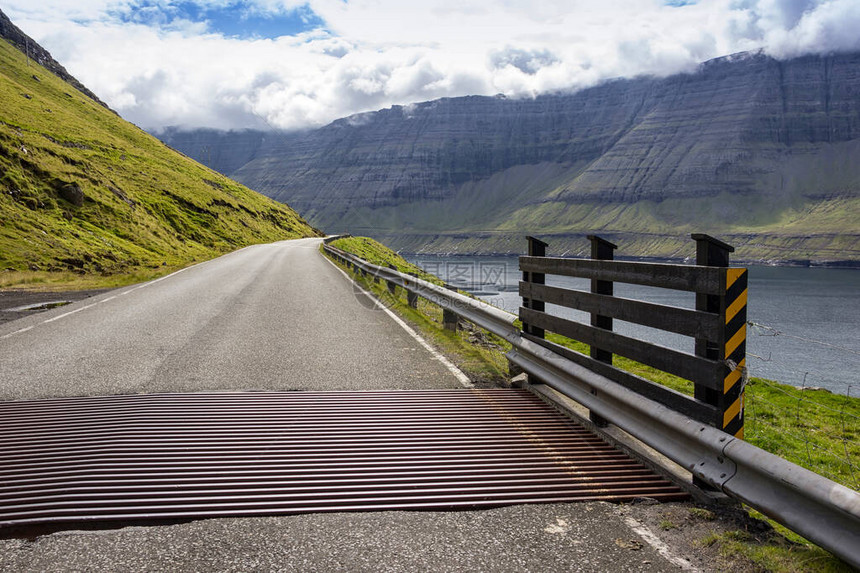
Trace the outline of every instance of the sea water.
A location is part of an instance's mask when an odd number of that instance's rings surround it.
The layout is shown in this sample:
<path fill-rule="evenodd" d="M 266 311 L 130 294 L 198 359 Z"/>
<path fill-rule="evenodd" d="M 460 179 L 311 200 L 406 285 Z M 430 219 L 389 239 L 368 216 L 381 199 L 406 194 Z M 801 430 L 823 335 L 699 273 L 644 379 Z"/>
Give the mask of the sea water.
<path fill-rule="evenodd" d="M 761 377 L 800 387 L 819 387 L 838 393 L 860 397 L 860 270 L 815 268 L 750 266 L 749 274 L 748 325 L 747 361 L 751 376 Z M 517 257 L 414 255 L 406 258 L 455 286 L 509 312 L 516 313 L 521 304 L 517 286 L 521 278 Z M 616 296 L 687 308 L 695 308 L 694 293 L 615 283 L 614 290 Z M 695 344 L 691 338 L 615 320 L 613 325 L 614 331 L 691 353 Z M 547 284 L 586 291 L 590 289 L 590 280 L 565 277 L 547 276 Z M 547 311 L 588 324 L 589 314 L 548 304 Z"/>

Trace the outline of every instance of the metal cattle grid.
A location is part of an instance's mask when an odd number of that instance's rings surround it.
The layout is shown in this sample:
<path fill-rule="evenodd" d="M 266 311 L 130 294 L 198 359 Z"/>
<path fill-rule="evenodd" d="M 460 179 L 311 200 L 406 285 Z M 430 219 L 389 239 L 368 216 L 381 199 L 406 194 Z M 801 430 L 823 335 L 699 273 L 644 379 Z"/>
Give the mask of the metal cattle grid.
<path fill-rule="evenodd" d="M 221 516 L 281 515 L 313 512 L 484 508 L 522 503 L 590 501 L 595 500 L 623 501 L 643 497 L 674 501 L 688 497 L 682 490 L 614 449 L 525 390 L 478 390 L 169 394 L 57 399 L 0 403 L 4 434 L 0 447 L 0 527 L 91 521 L 182 519 Z"/>

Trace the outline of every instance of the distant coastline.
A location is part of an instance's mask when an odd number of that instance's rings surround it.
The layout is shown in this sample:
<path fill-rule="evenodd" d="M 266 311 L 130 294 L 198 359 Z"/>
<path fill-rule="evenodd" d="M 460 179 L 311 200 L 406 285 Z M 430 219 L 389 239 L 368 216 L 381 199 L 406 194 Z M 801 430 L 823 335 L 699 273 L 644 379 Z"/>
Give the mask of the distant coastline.
<path fill-rule="evenodd" d="M 548 251 L 550 256 L 589 257 L 589 244 L 586 233 L 566 234 L 529 232 L 496 234 L 485 233 L 435 234 L 434 235 L 378 233 L 369 235 L 400 253 L 411 256 L 517 256 L 526 252 L 526 236 L 533 235 L 549 243 Z M 754 236 L 713 233 L 712 235 L 736 247 L 730 258 L 733 264 L 780 267 L 860 269 L 860 258 L 855 243 L 860 243 L 860 238 L 851 235 L 839 237 L 846 246 L 845 250 L 830 245 L 819 253 L 809 252 L 809 256 L 777 256 L 782 249 L 796 255 L 797 250 L 783 248 L 784 237 L 761 235 Z M 614 258 L 618 260 L 677 263 L 693 263 L 695 256 L 695 244 L 689 236 L 602 233 L 597 232 L 600 236 L 619 245 Z"/>
<path fill-rule="evenodd" d="M 813 268 L 860 270 L 860 260 L 838 260 L 824 261 L 789 259 L 783 260 L 737 258 L 730 261 L 734 265 L 760 266 L 773 267 Z M 425 256 L 448 257 L 473 257 L 477 256 L 498 257 L 512 257 L 525 254 L 525 252 L 520 253 L 506 252 L 437 252 L 425 251 L 413 252 L 399 249 L 398 254 L 411 258 Z M 657 257 L 635 256 L 616 256 L 615 260 L 641 262 L 693 264 L 694 260 L 692 257 Z M 565 254 L 551 254 L 548 256 L 583 257 L 587 255 L 572 253 Z"/>

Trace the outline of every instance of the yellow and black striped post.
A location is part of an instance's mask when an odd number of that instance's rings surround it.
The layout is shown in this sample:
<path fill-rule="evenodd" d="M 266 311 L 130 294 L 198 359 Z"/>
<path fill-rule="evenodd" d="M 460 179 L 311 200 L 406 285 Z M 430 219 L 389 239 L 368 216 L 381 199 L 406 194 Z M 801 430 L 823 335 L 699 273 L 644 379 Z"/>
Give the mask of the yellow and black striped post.
<path fill-rule="evenodd" d="M 746 365 L 746 334 L 748 289 L 747 270 L 743 268 L 727 268 L 725 280 L 725 298 L 723 306 L 724 341 L 723 356 L 727 372 L 723 379 L 722 414 L 722 426 L 723 430 L 739 438 L 743 438 L 744 426 L 744 386 L 743 382 Z"/>
<path fill-rule="evenodd" d="M 729 254 L 734 251 L 733 247 L 707 235 L 693 234 L 697 244 L 697 265 L 725 267 L 719 295 L 697 294 L 696 309 L 719 314 L 724 328 L 719 341 L 696 339 L 696 355 L 722 362 L 718 381 L 715 380 L 712 388 L 696 385 L 695 398 L 717 407 L 717 417 L 714 421 L 715 426 L 739 438 L 743 438 L 744 420 L 744 374 L 746 366 L 747 270 L 742 268 L 729 268 Z"/>

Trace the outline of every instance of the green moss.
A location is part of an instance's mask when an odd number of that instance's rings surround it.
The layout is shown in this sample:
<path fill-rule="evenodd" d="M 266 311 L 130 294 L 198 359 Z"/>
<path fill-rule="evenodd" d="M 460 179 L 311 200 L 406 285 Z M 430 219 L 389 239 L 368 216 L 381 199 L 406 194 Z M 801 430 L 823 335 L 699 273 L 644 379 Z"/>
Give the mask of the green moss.
<path fill-rule="evenodd" d="M 851 567 L 819 547 L 806 543 L 798 544 L 773 533 L 760 541 L 742 529 L 718 534 L 713 534 L 701 540 L 701 544 L 709 547 L 716 546 L 724 559 L 729 562 L 750 562 L 755 570 L 777 573 L 793 573 L 799 571 L 822 573 L 847 573 L 854 570 Z"/>
<path fill-rule="evenodd" d="M 698 508 L 694 507 L 689 510 L 691 515 L 702 520 L 711 521 L 715 519 L 715 515 L 712 511 L 702 508 Z"/>
<path fill-rule="evenodd" d="M 857 438 L 860 433 L 860 399 L 826 392 L 802 390 L 761 378 L 752 378 L 746 387 L 745 422 L 745 439 L 754 445 L 856 490 L 860 488 L 860 442 Z"/>
<path fill-rule="evenodd" d="M 110 285 L 150 275 L 153 270 L 176 268 L 251 244 L 320 234 L 285 205 L 270 200 L 185 157 L 93 101 L 46 70 L 25 61 L 25 56 L 6 41 L 0 41 L 0 198 L 0 286 L 66 284 L 70 287 Z"/>

